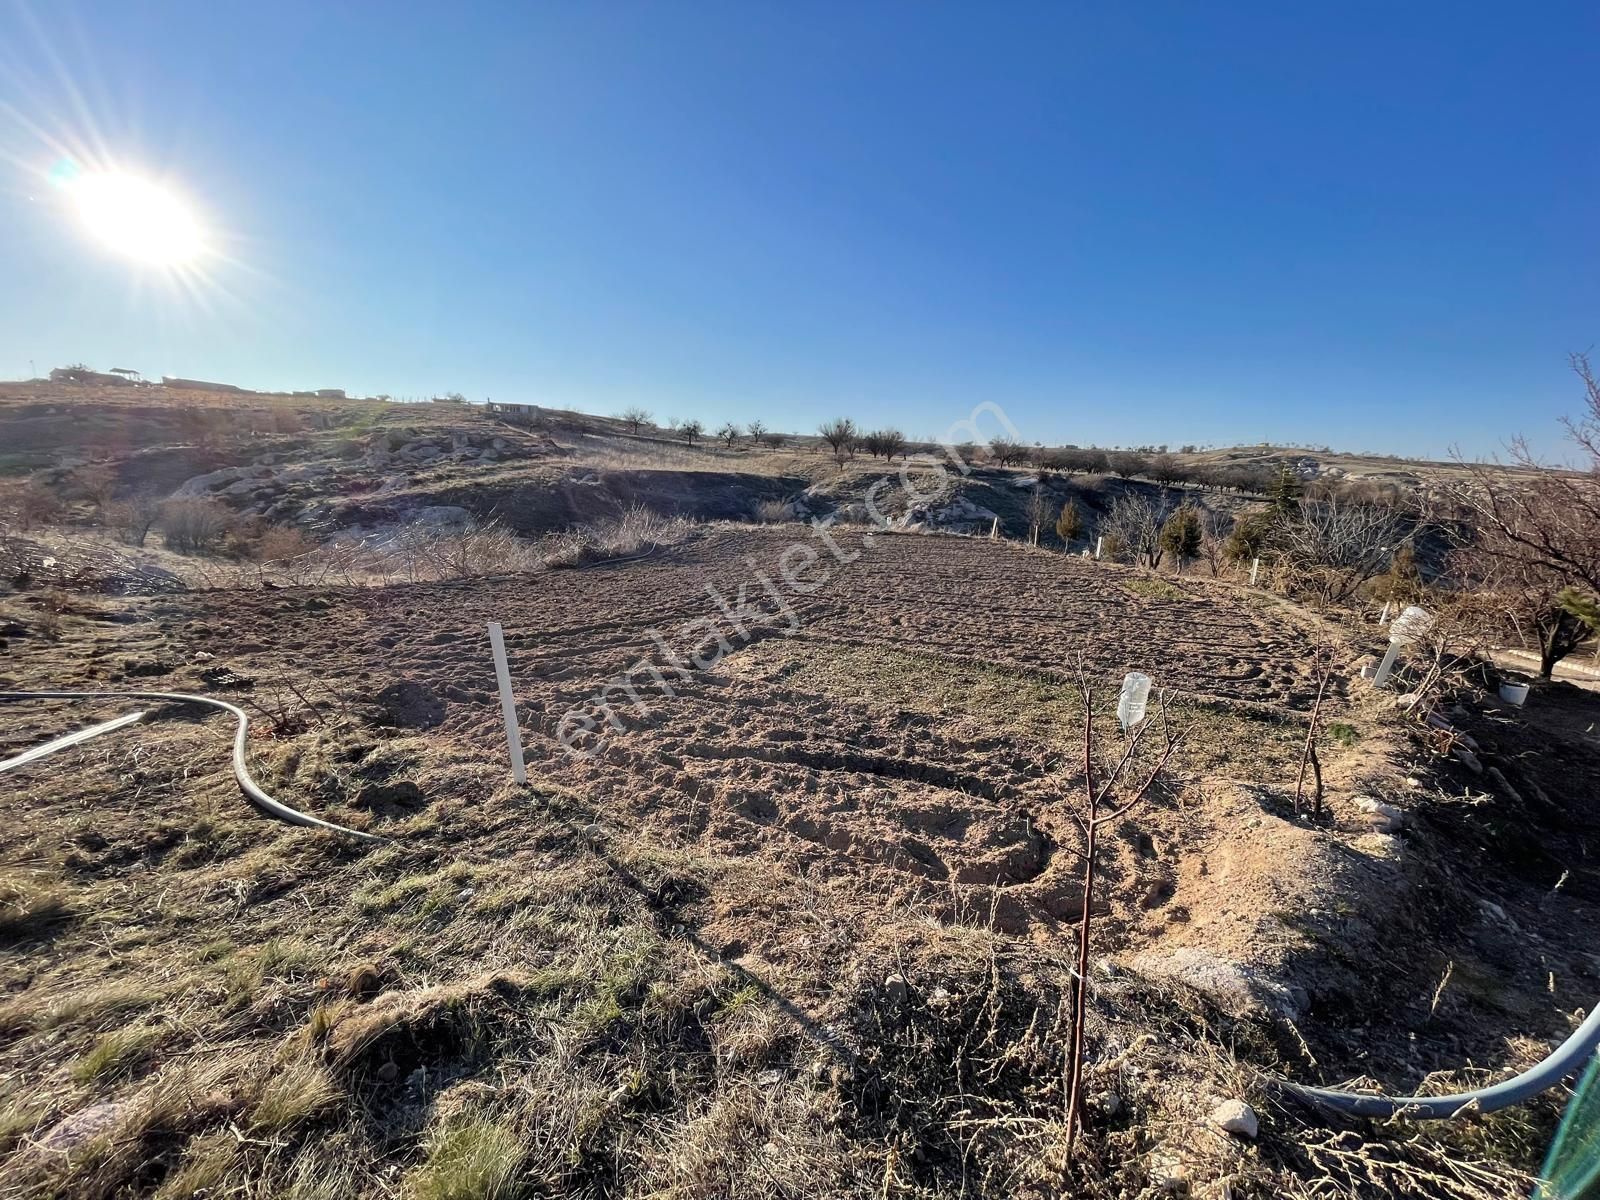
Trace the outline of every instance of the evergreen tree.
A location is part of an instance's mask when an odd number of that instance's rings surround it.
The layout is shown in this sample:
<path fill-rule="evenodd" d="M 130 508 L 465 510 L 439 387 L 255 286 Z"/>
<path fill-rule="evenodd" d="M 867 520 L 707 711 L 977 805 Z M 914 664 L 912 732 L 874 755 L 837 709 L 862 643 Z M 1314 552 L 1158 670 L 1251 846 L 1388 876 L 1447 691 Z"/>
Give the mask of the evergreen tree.
<path fill-rule="evenodd" d="M 1297 476 L 1286 463 L 1281 468 L 1269 489 L 1270 509 L 1278 517 L 1294 517 L 1299 511 L 1303 485 Z"/>
<path fill-rule="evenodd" d="M 1266 546 L 1271 526 L 1271 513 L 1251 513 L 1238 518 L 1224 545 L 1223 555 L 1233 562 L 1247 562 L 1259 556 Z"/>
<path fill-rule="evenodd" d="M 1161 528 L 1160 539 L 1162 548 L 1175 557 L 1180 575 L 1184 563 L 1197 557 L 1200 553 L 1203 535 L 1203 528 L 1199 513 L 1193 506 L 1184 504 L 1174 511 Z"/>
<path fill-rule="evenodd" d="M 1083 528 L 1082 516 L 1074 499 L 1068 499 L 1062 507 L 1055 524 L 1055 529 L 1064 544 L 1068 545 L 1082 534 Z"/>

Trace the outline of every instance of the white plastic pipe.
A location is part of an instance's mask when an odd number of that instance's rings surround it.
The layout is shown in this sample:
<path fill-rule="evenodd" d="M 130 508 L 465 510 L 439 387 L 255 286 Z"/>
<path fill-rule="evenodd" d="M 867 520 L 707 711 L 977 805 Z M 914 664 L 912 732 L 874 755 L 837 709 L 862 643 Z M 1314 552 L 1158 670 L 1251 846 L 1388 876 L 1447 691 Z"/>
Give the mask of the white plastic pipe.
<path fill-rule="evenodd" d="M 243 709 L 226 701 L 199 695 L 181 693 L 96 691 L 30 692 L 0 692 L 0 700 L 53 699 L 75 700 L 105 698 L 126 698 L 198 704 L 225 711 L 236 719 L 237 725 L 232 750 L 232 767 L 237 782 L 248 799 L 268 813 L 290 824 L 319 828 L 368 841 L 386 841 L 383 837 L 339 825 L 298 811 L 274 799 L 258 786 L 249 773 L 246 757 L 246 750 L 249 719 Z"/>
<path fill-rule="evenodd" d="M 487 626 L 492 649 L 503 718 L 514 782 L 525 785 L 527 779 L 519 725 L 501 626 L 499 622 L 491 621 Z"/>
<path fill-rule="evenodd" d="M 0 762 L 0 773 L 19 767 L 47 756 L 55 752 L 135 723 L 144 717 L 145 712 L 140 710 L 59 737 Z"/>
<path fill-rule="evenodd" d="M 1094 554 L 1095 561 L 1099 561 L 1101 558 L 1103 543 L 1103 535 L 1096 539 Z"/>
<path fill-rule="evenodd" d="M 1260 561 L 1258 556 L 1253 561 L 1249 579 L 1250 585 L 1254 587 L 1257 583 Z"/>

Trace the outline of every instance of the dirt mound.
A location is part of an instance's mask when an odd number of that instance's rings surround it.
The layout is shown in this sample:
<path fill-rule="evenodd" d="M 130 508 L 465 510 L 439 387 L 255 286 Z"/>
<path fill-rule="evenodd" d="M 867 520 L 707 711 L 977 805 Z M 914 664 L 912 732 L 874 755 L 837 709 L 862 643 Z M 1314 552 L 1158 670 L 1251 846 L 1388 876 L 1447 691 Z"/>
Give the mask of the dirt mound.
<path fill-rule="evenodd" d="M 431 688 L 417 680 L 405 679 L 392 683 L 374 696 L 375 724 L 406 729 L 431 729 L 445 721 L 446 701 Z"/>

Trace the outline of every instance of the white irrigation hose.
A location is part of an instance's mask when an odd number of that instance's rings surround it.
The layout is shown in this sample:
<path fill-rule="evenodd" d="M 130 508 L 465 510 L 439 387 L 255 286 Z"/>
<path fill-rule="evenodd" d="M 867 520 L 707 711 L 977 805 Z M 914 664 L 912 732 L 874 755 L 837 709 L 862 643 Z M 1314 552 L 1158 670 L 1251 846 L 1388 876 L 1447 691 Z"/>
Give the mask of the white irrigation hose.
<path fill-rule="evenodd" d="M 146 716 L 143 710 L 134 712 L 75 731 L 29 749 L 13 757 L 0 761 L 0 774 L 38 760 L 58 751 L 87 741 L 137 722 Z"/>
<path fill-rule="evenodd" d="M 1572 1034 L 1542 1062 L 1510 1079 L 1489 1087 L 1451 1095 L 1390 1097 L 1332 1089 L 1315 1088 L 1274 1079 L 1270 1086 L 1298 1100 L 1353 1116 L 1379 1118 L 1448 1119 L 1467 1114 L 1492 1112 L 1522 1103 L 1580 1071 L 1600 1045 L 1600 1004 Z"/>
<path fill-rule="evenodd" d="M 199 695 L 158 692 L 118 692 L 108 691 L 30 692 L 0 692 L 0 700 L 53 699 L 75 700 L 107 698 L 156 700 L 204 705 L 230 713 L 238 721 L 232 752 L 233 772 L 242 791 L 258 807 L 285 822 L 301 826 L 319 828 L 364 840 L 385 841 L 379 836 L 342 826 L 298 811 L 275 800 L 260 788 L 249 774 L 245 752 L 249 718 L 242 709 L 226 701 Z"/>

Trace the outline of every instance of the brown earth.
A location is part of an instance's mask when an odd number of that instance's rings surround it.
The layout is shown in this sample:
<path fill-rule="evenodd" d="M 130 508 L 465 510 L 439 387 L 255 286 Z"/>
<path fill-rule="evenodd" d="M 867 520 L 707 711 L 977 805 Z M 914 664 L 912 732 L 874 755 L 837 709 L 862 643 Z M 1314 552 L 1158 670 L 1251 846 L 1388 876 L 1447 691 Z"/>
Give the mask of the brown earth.
<path fill-rule="evenodd" d="M 96 597 L 61 579 L 0 595 L 0 688 L 201 691 L 250 706 L 257 777 L 284 802 L 390 839 L 376 848 L 279 825 L 249 811 L 233 784 L 218 721 L 159 703 L 145 724 L 0 778 L 0 1069 L 13 1095 L 0 1112 L 0 1194 L 423 1194 L 461 1129 L 514 1143 L 527 1195 L 1133 1195 L 1162 1184 L 1174 1156 L 1197 1193 L 1484 1196 L 1523 1187 L 1550 1128 L 1553 1105 L 1444 1132 L 1334 1127 L 1270 1099 L 1258 1069 L 1326 1082 L 1370 1074 L 1389 1087 L 1448 1086 L 1526 1064 L 1592 1000 L 1595 903 L 1592 712 L 1554 689 L 1520 715 L 1468 698 L 1455 718 L 1495 773 L 1474 774 L 1427 753 L 1383 698 L 1348 682 L 1366 645 L 1353 633 L 1259 592 L 966 538 L 837 532 L 837 553 L 803 525 L 716 526 L 627 562 L 497 579 L 365 588 L 259 587 Z M 1061 1156 L 1061 1025 L 1081 900 L 1082 676 L 1093 685 L 1102 757 L 1121 751 L 1114 691 L 1128 669 L 1154 677 L 1186 739 L 1152 796 L 1105 839 L 1096 909 L 1088 1150 L 1070 1167 Z M 848 497 L 865 464 L 835 472 L 807 452 L 760 459 L 726 479 L 729 454 L 659 467 L 576 465 L 529 432 L 524 456 L 407 466 L 394 504 L 467 502 L 502 485 L 534 524 L 613 510 L 643 474 L 656 502 L 740 507 L 809 479 Z M 281 452 L 332 465 L 303 495 L 356 513 L 371 493 L 332 486 L 374 470 L 339 406 L 314 405 Z M 0 757 L 131 706 L 110 701 L 0 706 Z M 1329 800 L 1320 818 L 1293 812 L 1294 785 L 1320 660 L 1335 665 L 1322 746 Z M 510 786 L 485 628 L 504 624 L 532 783 Z M 477 413 L 379 410 L 362 439 L 408 430 L 459 450 Z M 1203 1119 L 1215 1097 L 1245 1094 L 1269 1124 L 1252 1145 L 1221 1138 Z M 169 445 L 171 476 L 246 463 L 257 448 L 208 436 L 205 461 Z M 1364 798 L 1405 809 L 1403 833 L 1373 833 Z M 60 456 L 69 430 L 40 422 L 28 452 Z M 133 428 L 114 397 L 94 429 Z M 563 486 L 599 505 L 553 503 Z M 979 479 L 1002 505 L 1008 483 Z"/>

